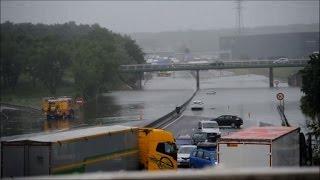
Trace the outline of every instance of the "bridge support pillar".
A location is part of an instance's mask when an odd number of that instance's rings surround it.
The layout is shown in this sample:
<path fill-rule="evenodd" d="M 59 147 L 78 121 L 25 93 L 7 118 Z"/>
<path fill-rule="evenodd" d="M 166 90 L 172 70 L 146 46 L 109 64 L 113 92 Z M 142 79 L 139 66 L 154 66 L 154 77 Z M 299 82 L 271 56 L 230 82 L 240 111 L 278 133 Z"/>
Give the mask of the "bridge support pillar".
<path fill-rule="evenodd" d="M 137 73 L 138 77 L 138 89 L 142 89 L 142 82 L 144 73 L 143 72 L 139 72 Z"/>
<path fill-rule="evenodd" d="M 196 85 L 198 91 L 200 88 L 199 75 L 199 70 L 196 70 Z"/>
<path fill-rule="evenodd" d="M 273 73 L 273 69 L 271 66 L 269 69 L 269 84 L 270 88 L 273 88 L 274 87 L 273 80 L 274 82 Z"/>

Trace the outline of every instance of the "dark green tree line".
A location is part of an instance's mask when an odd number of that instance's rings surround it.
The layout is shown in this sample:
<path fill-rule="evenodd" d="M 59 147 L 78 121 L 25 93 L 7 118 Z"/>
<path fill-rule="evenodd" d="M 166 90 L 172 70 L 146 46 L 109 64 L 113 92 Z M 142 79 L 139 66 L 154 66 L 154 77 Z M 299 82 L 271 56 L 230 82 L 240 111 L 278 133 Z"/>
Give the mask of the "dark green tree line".
<path fill-rule="evenodd" d="M 40 83 L 46 87 L 50 93 L 54 95 L 57 89 L 61 84 L 66 73 L 71 74 L 74 81 L 74 88 L 77 92 L 75 93 L 88 97 L 93 96 L 98 93 L 115 88 L 123 83 L 119 80 L 124 79 L 128 81 L 136 81 L 136 77 L 129 74 L 123 74 L 119 77 L 118 67 L 122 64 L 135 64 L 144 62 L 143 54 L 139 46 L 129 37 L 114 33 L 96 24 L 92 25 L 77 25 L 73 22 L 51 25 L 23 23 L 19 24 L 14 24 L 10 22 L 1 23 L 1 83 L 2 87 L 14 90 L 19 82 L 19 78 L 23 75 L 28 77 L 33 85 Z"/>

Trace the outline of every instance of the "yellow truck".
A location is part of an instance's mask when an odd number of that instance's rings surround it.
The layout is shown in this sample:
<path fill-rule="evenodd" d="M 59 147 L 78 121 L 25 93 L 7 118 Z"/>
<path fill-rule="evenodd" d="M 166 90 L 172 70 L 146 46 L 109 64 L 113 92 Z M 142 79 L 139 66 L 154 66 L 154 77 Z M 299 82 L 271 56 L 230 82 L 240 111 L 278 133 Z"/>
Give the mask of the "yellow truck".
<path fill-rule="evenodd" d="M 177 150 L 174 137 L 171 133 L 164 130 L 158 129 L 131 127 L 116 125 L 111 126 L 102 126 L 56 132 L 48 134 L 43 134 L 32 136 L 25 136 L 10 138 L 3 138 L 1 143 L 2 151 L 2 172 L 1 176 L 4 177 L 47 175 L 104 171 L 135 170 L 143 169 L 150 170 L 172 170 L 177 169 Z"/>
<path fill-rule="evenodd" d="M 42 103 L 42 110 L 45 114 L 48 120 L 53 119 L 73 119 L 74 117 L 74 110 L 75 104 L 72 98 L 64 96 L 65 97 L 57 97 L 59 98 L 49 97 L 43 98 Z"/>

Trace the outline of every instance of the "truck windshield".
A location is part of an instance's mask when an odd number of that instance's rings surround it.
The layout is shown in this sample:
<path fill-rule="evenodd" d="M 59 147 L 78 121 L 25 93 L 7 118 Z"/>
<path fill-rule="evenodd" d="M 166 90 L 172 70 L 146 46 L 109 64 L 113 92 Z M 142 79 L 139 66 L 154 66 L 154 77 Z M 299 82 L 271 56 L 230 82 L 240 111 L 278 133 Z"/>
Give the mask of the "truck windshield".
<path fill-rule="evenodd" d="M 163 143 L 158 143 L 156 150 L 158 152 L 168 155 L 172 157 L 176 160 L 177 158 L 177 148 L 175 143 L 167 142 L 161 142 Z"/>

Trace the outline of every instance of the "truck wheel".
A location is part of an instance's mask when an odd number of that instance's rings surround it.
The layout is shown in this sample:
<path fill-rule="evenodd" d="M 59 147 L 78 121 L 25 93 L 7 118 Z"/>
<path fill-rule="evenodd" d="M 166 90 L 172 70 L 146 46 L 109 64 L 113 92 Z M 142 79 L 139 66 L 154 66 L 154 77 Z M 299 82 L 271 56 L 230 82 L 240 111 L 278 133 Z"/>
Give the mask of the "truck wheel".
<path fill-rule="evenodd" d="M 231 126 L 232 128 L 236 128 L 236 127 L 235 123 L 232 123 Z"/>

